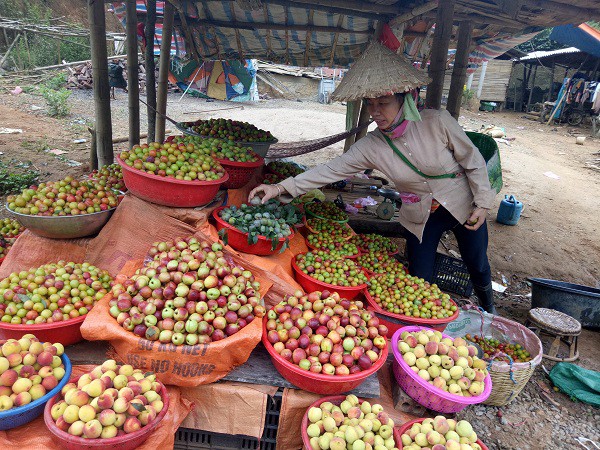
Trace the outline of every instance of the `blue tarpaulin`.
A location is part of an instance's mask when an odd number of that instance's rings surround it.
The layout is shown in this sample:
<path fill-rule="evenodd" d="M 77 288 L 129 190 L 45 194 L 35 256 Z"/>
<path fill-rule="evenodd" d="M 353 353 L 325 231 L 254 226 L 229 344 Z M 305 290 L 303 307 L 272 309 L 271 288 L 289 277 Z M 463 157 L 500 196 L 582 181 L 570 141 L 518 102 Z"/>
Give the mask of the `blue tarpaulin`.
<path fill-rule="evenodd" d="M 582 24 L 578 26 L 568 24 L 554 27 L 549 37 L 550 39 L 566 45 L 575 47 L 584 52 L 600 58 L 600 32 L 585 24 Z"/>

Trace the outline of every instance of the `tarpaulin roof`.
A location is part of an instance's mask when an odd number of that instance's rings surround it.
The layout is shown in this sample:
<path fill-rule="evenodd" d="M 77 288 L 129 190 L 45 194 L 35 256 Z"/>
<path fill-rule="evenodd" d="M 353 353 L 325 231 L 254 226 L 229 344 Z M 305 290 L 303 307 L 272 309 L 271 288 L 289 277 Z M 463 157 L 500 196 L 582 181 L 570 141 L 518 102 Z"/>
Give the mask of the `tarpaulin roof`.
<path fill-rule="evenodd" d="M 575 25 L 565 25 L 555 26 L 549 37 L 549 38 L 563 44 L 575 47 L 584 52 L 600 58 L 600 32 L 587 24 L 584 23 L 577 26 Z"/>

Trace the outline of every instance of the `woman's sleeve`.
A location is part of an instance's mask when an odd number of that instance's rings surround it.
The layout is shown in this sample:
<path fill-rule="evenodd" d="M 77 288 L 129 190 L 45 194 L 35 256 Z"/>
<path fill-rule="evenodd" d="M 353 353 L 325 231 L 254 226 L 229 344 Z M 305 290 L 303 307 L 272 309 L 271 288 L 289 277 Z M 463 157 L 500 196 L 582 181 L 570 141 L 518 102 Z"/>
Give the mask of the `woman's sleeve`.
<path fill-rule="evenodd" d="M 280 183 L 292 197 L 296 197 L 316 188 L 348 178 L 364 170 L 374 168 L 371 163 L 371 159 L 367 157 L 369 144 L 374 137 L 367 135 L 359 141 L 352 145 L 347 152 L 323 164 L 317 166 L 295 177 L 290 177 Z"/>
<path fill-rule="evenodd" d="M 464 170 L 474 197 L 474 204 L 479 207 L 490 209 L 494 206 L 494 199 L 497 193 L 491 188 L 485 160 L 477 148 L 471 141 L 456 120 L 445 110 L 440 110 L 440 120 L 448 141 L 448 148 L 454 153 L 454 157 Z"/>

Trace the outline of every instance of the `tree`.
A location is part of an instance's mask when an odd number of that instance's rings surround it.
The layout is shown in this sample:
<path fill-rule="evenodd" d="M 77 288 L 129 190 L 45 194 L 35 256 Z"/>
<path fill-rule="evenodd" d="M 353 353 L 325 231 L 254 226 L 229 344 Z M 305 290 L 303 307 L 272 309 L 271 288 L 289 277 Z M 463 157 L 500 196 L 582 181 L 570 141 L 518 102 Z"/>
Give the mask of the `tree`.
<path fill-rule="evenodd" d="M 517 46 L 516 45 L 516 49 L 526 53 L 530 53 L 536 51 L 548 51 L 566 48 L 567 46 L 559 43 L 548 38 L 554 28 L 547 28 L 530 40 L 523 43 Z"/>

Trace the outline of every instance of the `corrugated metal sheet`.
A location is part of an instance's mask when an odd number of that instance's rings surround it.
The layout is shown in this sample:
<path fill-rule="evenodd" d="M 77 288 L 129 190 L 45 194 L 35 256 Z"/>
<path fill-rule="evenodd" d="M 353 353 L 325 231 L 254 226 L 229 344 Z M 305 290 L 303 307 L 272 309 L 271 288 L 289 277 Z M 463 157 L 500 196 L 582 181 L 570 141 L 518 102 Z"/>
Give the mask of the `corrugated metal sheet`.
<path fill-rule="evenodd" d="M 550 51 L 539 51 L 533 52 L 519 59 L 519 61 L 524 61 L 558 55 L 563 54 L 568 54 L 581 52 L 578 48 L 574 47 L 570 47 L 568 48 L 561 49 Z"/>

